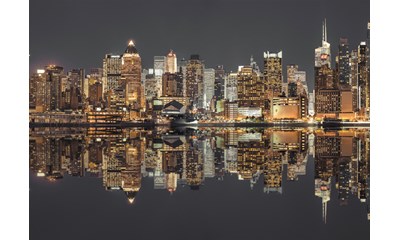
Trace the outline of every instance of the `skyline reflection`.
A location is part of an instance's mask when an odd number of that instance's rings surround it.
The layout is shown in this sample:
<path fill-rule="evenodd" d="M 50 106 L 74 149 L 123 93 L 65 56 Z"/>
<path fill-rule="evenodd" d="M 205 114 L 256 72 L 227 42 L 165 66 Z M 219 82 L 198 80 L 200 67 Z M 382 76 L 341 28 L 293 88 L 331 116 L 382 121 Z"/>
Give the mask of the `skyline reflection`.
<path fill-rule="evenodd" d="M 38 177 L 43 178 L 50 182 L 63 181 L 64 176 L 68 175 L 76 177 L 92 177 L 100 179 L 106 191 L 122 191 L 126 196 L 129 203 L 135 203 L 135 199 L 140 195 L 143 179 L 150 179 L 153 183 L 153 189 L 157 191 L 167 191 L 171 194 L 186 186 L 195 191 L 204 188 L 207 184 L 205 180 L 210 178 L 222 182 L 226 176 L 234 176 L 239 181 L 248 182 L 250 190 L 262 184 L 264 194 L 285 195 L 285 186 L 301 181 L 307 175 L 314 175 L 314 196 L 320 199 L 322 222 L 328 223 L 328 205 L 331 200 L 339 202 L 340 206 L 349 205 L 349 199 L 356 197 L 363 206 L 369 220 L 369 159 L 370 143 L 369 128 L 329 130 L 309 128 L 281 129 L 273 128 L 239 128 L 160 129 L 75 128 L 77 129 L 52 129 L 51 133 L 43 129 L 35 129 L 30 132 L 29 149 L 30 170 Z M 332 191 L 337 191 L 337 198 L 332 199 Z"/>

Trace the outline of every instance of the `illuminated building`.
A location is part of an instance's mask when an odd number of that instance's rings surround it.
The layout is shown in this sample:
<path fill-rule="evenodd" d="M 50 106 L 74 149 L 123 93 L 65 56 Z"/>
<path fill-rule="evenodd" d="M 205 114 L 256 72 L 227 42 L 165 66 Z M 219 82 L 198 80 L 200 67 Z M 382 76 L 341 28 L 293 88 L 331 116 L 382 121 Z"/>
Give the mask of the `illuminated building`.
<path fill-rule="evenodd" d="M 157 82 L 154 76 L 153 71 L 154 73 L 153 69 L 149 69 L 149 73 L 144 76 L 142 74 L 142 76 L 144 79 L 144 87 L 145 97 L 147 101 L 151 101 L 152 99 L 157 97 L 158 93 L 158 89 Z"/>
<path fill-rule="evenodd" d="M 360 114 L 366 118 L 367 119 L 368 119 L 369 103 L 369 74 L 368 63 L 367 65 L 368 58 L 367 54 L 368 48 L 366 44 L 366 42 L 361 42 L 358 47 L 358 60 L 357 65 L 358 69 L 357 73 L 358 73 L 357 77 L 358 83 L 359 104 Z"/>
<path fill-rule="evenodd" d="M 220 65 L 215 68 L 215 83 L 214 94 L 216 97 L 216 101 L 221 100 L 225 98 L 225 80 L 226 76 L 225 75 L 225 71 L 222 65 Z"/>
<path fill-rule="evenodd" d="M 226 101 L 224 104 L 224 113 L 225 119 L 229 120 L 233 120 L 237 119 L 238 115 L 238 105 L 237 101 L 233 101 L 233 102 Z"/>
<path fill-rule="evenodd" d="M 269 91 L 271 95 L 271 97 L 280 95 L 282 92 L 282 85 L 283 81 L 282 72 L 282 51 L 281 51 L 277 53 L 264 52 L 264 75 L 265 87 L 265 91 Z"/>
<path fill-rule="evenodd" d="M 157 83 L 157 95 L 158 97 L 161 96 L 162 92 L 162 77 L 163 75 L 166 71 L 166 57 L 164 56 L 154 56 L 154 77 Z"/>
<path fill-rule="evenodd" d="M 112 90 L 120 88 L 120 84 L 119 84 L 121 76 L 121 70 L 122 56 L 120 55 L 116 55 L 106 54 L 104 59 L 103 60 L 103 80 L 104 88 L 105 92 L 108 92 Z"/>
<path fill-rule="evenodd" d="M 288 120 L 292 120 L 306 118 L 307 114 L 307 102 L 305 96 L 300 96 L 302 97 L 274 97 L 272 101 L 272 105 L 271 114 L 273 119 Z"/>
<path fill-rule="evenodd" d="M 189 97 L 189 100 L 192 106 L 194 106 L 197 108 L 203 108 L 204 82 L 204 63 L 200 59 L 199 55 L 191 55 L 189 60 L 187 61 L 186 70 L 186 96 Z"/>
<path fill-rule="evenodd" d="M 347 38 L 340 38 L 339 48 L 338 61 L 339 80 L 339 84 L 350 85 L 350 57 L 349 46 Z"/>
<path fill-rule="evenodd" d="M 212 68 L 208 68 L 204 69 L 204 98 L 203 107 L 208 110 L 210 110 L 210 107 L 211 101 L 214 95 L 215 79 L 215 70 Z"/>
<path fill-rule="evenodd" d="M 106 54 L 103 60 L 103 86 L 105 98 L 107 102 L 107 106 L 108 110 L 112 111 L 121 110 L 125 107 L 125 86 L 121 80 L 121 75 L 122 55 L 116 55 Z"/>
<path fill-rule="evenodd" d="M 68 72 L 69 87 L 70 93 L 69 101 L 67 101 L 67 105 L 68 104 L 70 109 L 73 110 L 82 109 L 84 100 L 85 97 L 83 93 L 84 85 L 84 69 L 74 69 Z"/>
<path fill-rule="evenodd" d="M 237 76 L 237 82 L 238 104 L 238 108 L 244 107 L 257 108 L 259 109 L 264 108 L 265 99 L 265 95 L 263 83 L 262 83 L 259 75 L 255 72 L 251 66 L 244 66 L 239 69 Z"/>
<path fill-rule="evenodd" d="M 231 73 L 227 76 L 227 80 L 225 83 L 226 85 L 225 90 L 225 94 L 224 98 L 230 101 L 236 101 L 238 98 L 238 91 L 237 86 L 238 83 L 237 78 L 238 74 L 236 73 Z"/>
<path fill-rule="evenodd" d="M 140 112 L 144 110 L 143 100 L 144 96 L 142 91 L 141 78 L 141 71 L 142 73 L 141 64 L 141 59 L 133 41 L 130 41 L 122 57 L 121 68 L 121 80 L 124 85 L 125 83 L 125 104 L 131 112 L 131 119 L 136 119 L 140 118 Z"/>
<path fill-rule="evenodd" d="M 61 80 L 63 73 L 63 67 L 52 65 L 50 65 L 45 67 L 45 71 L 44 76 L 45 74 L 46 80 L 44 98 L 44 110 L 47 111 L 59 111 L 61 107 L 61 95 L 62 97 L 61 88 Z"/>
<path fill-rule="evenodd" d="M 353 98 L 353 108 L 357 113 L 360 107 L 359 105 L 358 94 L 358 83 L 358 52 L 357 50 L 353 50 L 351 53 L 350 62 L 350 82 L 352 90 Z"/>
<path fill-rule="evenodd" d="M 177 59 L 176 54 L 172 51 L 174 50 L 170 50 L 166 57 L 166 72 L 171 73 L 176 73 L 178 71 L 177 66 Z"/>
<path fill-rule="evenodd" d="M 162 85 L 162 96 L 177 97 L 183 97 L 183 75 L 180 73 L 171 73 L 167 72 L 163 74 Z"/>
<path fill-rule="evenodd" d="M 95 81 L 96 82 L 89 83 L 89 104 L 95 106 L 99 106 L 101 103 L 103 94 L 102 89 L 103 91 L 103 87 L 101 82 Z"/>
<path fill-rule="evenodd" d="M 46 85 L 47 87 L 46 79 L 45 70 L 41 69 L 38 69 L 36 73 L 32 74 L 29 80 L 29 108 L 35 110 L 35 112 L 43 112 L 45 111 L 46 91 Z"/>

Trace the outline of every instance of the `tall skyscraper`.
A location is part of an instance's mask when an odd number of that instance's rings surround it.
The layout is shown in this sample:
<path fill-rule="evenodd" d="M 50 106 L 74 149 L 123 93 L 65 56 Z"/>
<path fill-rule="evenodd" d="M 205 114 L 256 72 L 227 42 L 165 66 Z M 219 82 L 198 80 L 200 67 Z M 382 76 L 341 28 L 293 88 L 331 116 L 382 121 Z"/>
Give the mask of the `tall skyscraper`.
<path fill-rule="evenodd" d="M 215 95 L 217 100 L 219 100 L 224 99 L 225 91 L 225 80 L 226 76 L 225 75 L 225 71 L 222 65 L 220 65 L 215 68 L 215 80 L 214 95 Z"/>
<path fill-rule="evenodd" d="M 238 74 L 236 73 L 229 73 L 225 82 L 225 93 L 224 98 L 232 102 L 232 101 L 236 101 L 238 98 L 238 88 L 237 90 L 238 82 Z"/>
<path fill-rule="evenodd" d="M 208 68 L 204 69 L 204 100 L 203 107 L 209 110 L 210 109 L 211 99 L 212 99 L 214 95 L 215 79 L 215 70 L 212 68 Z"/>
<path fill-rule="evenodd" d="M 29 80 L 29 108 L 37 112 L 43 112 L 45 109 L 44 102 L 45 104 L 45 97 L 46 79 L 45 70 L 41 69 L 38 69 L 36 73 L 32 74 Z"/>
<path fill-rule="evenodd" d="M 237 83 L 238 103 L 238 107 L 264 108 L 265 98 L 264 86 L 259 76 L 255 70 L 250 66 L 244 66 L 240 68 L 240 69 L 237 75 Z"/>
<path fill-rule="evenodd" d="M 85 97 L 83 93 L 84 87 L 84 80 L 85 76 L 84 69 L 72 69 L 72 70 L 68 72 L 69 87 L 70 93 L 69 101 L 67 101 L 69 108 L 73 110 L 82 109 L 84 103 Z"/>
<path fill-rule="evenodd" d="M 50 65 L 45 67 L 46 84 L 45 89 L 45 96 L 44 100 L 45 111 L 59 111 L 61 107 L 61 79 L 64 72 L 63 71 L 63 67 L 52 65 Z"/>
<path fill-rule="evenodd" d="M 347 38 L 340 38 L 339 48 L 338 61 L 339 66 L 338 64 L 339 83 L 342 85 L 350 85 L 350 57 L 349 46 Z"/>
<path fill-rule="evenodd" d="M 107 109 L 110 111 L 122 110 L 125 106 L 125 84 L 122 83 L 121 79 L 121 75 L 122 55 L 118 55 L 106 54 L 103 60 L 103 92 L 105 96 L 107 104 Z"/>
<path fill-rule="evenodd" d="M 177 68 L 177 59 L 176 54 L 172 51 L 174 50 L 170 50 L 166 57 L 166 72 L 172 73 L 176 73 L 178 71 Z"/>
<path fill-rule="evenodd" d="M 157 83 L 157 90 L 158 96 L 161 96 L 162 92 L 162 77 L 163 75 L 166 71 L 166 59 L 168 59 L 164 56 L 154 56 L 154 76 Z"/>
<path fill-rule="evenodd" d="M 144 96 L 142 91 L 141 78 L 141 74 L 142 70 L 141 65 L 141 59 L 133 41 L 130 41 L 122 57 L 121 70 L 121 79 L 125 86 L 125 93 L 126 95 L 125 100 L 126 106 L 128 106 L 131 111 L 136 113 L 130 117 L 136 118 L 140 118 L 140 111 L 144 109 L 143 100 Z"/>
<path fill-rule="evenodd" d="M 358 68 L 357 73 L 358 83 L 359 103 L 359 107 L 361 115 L 367 118 L 369 118 L 367 116 L 369 109 L 369 79 L 368 58 L 368 48 L 366 42 L 361 42 L 358 47 L 358 59 L 357 66 Z"/>
<path fill-rule="evenodd" d="M 122 57 L 123 56 L 119 55 L 106 54 L 104 59 L 103 60 L 103 82 L 104 92 L 107 92 L 120 88 L 120 84 L 119 84 L 121 76 L 121 69 Z"/>
<path fill-rule="evenodd" d="M 186 70 L 186 93 L 189 98 L 190 104 L 199 108 L 203 108 L 204 83 L 204 64 L 199 55 L 191 55 L 189 60 L 187 61 Z"/>
<path fill-rule="evenodd" d="M 283 81 L 282 72 L 282 51 L 281 51 L 277 53 L 264 52 L 264 78 L 266 89 L 272 96 L 271 97 L 280 95 L 282 92 L 282 85 Z"/>

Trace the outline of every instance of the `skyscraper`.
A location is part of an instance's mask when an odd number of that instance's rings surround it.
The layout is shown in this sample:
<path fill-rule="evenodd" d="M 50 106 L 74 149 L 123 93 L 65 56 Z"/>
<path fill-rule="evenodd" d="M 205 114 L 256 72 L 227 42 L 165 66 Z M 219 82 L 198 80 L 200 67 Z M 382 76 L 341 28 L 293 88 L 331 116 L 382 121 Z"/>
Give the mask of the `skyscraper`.
<path fill-rule="evenodd" d="M 176 54 L 172 51 L 174 50 L 170 50 L 166 57 L 166 72 L 172 73 L 176 73 L 177 71 L 177 59 Z"/>
<path fill-rule="evenodd" d="M 225 94 L 225 80 L 226 76 L 225 75 L 225 71 L 222 65 L 220 65 L 215 68 L 215 80 L 214 95 L 215 95 L 217 100 L 220 100 L 224 98 Z"/>
<path fill-rule="evenodd" d="M 266 89 L 271 96 L 269 97 L 277 96 L 281 94 L 282 92 L 282 85 L 283 81 L 282 72 L 282 51 L 281 51 L 277 53 L 264 52 L 264 78 Z"/>
<path fill-rule="evenodd" d="M 238 82 L 238 74 L 236 73 L 229 73 L 227 77 L 227 79 L 225 83 L 226 87 L 225 88 L 225 93 L 224 98 L 228 100 L 229 101 L 236 101 L 238 98 L 238 88 L 237 90 Z"/>
<path fill-rule="evenodd" d="M 204 70 L 204 101 L 203 106 L 204 108 L 209 110 L 210 108 L 211 99 L 212 99 L 214 95 L 215 79 L 215 70 L 212 68 L 207 68 L 205 69 Z"/>
<path fill-rule="evenodd" d="M 347 38 L 340 38 L 339 48 L 338 61 L 339 67 L 338 65 L 339 83 L 342 85 L 350 85 L 350 57 L 349 46 Z"/>
<path fill-rule="evenodd" d="M 191 55 L 189 60 L 187 61 L 186 70 L 186 93 L 189 98 L 190 104 L 199 108 L 203 108 L 203 104 L 202 99 L 203 101 L 204 87 L 204 64 L 199 55 Z"/>
<path fill-rule="evenodd" d="M 125 103 L 134 114 L 130 116 L 133 118 L 140 118 L 140 111 L 144 109 L 143 100 L 144 96 L 142 91 L 141 78 L 141 71 L 142 73 L 141 64 L 141 59 L 133 41 L 130 41 L 122 57 L 121 70 L 121 79 L 125 86 L 125 92 L 126 96 L 125 99 Z"/>
<path fill-rule="evenodd" d="M 103 93 L 105 94 L 107 101 L 107 109 L 111 111 L 122 110 L 125 106 L 125 85 L 121 81 L 121 73 L 122 55 L 118 55 L 106 54 L 103 60 Z"/>
<path fill-rule="evenodd" d="M 254 69 L 250 66 L 244 66 L 240 68 L 240 69 L 237 75 L 237 80 L 238 106 L 239 108 L 243 107 L 262 108 L 264 107 L 265 100 L 264 96 L 265 96 L 263 83 L 261 81 L 260 77 Z"/>
<path fill-rule="evenodd" d="M 164 73 L 165 71 L 166 73 L 166 59 L 168 59 L 164 56 L 154 56 L 154 76 L 157 83 L 157 90 L 158 96 L 161 96 L 162 92 L 162 77 Z"/>
<path fill-rule="evenodd" d="M 64 72 L 63 71 L 63 67 L 52 65 L 50 65 L 45 67 L 46 84 L 45 89 L 45 96 L 44 100 L 45 111 L 58 111 L 60 110 L 61 102 L 61 78 Z"/>
<path fill-rule="evenodd" d="M 357 65 L 358 71 L 357 69 L 358 86 L 359 102 L 359 106 L 360 114 L 365 117 L 367 118 L 367 113 L 369 106 L 369 76 L 368 61 L 368 57 L 367 53 L 368 49 L 366 42 L 361 42 L 358 47 L 358 60 Z"/>

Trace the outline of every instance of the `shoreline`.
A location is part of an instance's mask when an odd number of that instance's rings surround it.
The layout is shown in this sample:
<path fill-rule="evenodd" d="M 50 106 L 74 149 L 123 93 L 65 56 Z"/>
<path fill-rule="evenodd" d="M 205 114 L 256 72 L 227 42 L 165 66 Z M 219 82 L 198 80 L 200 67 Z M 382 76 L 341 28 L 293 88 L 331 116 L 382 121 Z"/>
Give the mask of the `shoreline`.
<path fill-rule="evenodd" d="M 134 122 L 108 123 L 35 123 L 29 122 L 29 128 L 35 128 L 48 127 L 52 128 L 65 127 L 77 127 L 88 128 L 92 127 L 97 128 L 118 128 L 141 127 L 272 127 L 276 128 L 285 127 L 322 127 L 326 128 L 345 127 L 370 127 L 370 122 L 341 122 L 321 124 L 322 123 L 305 123 L 301 122 L 297 123 L 266 122 L 254 123 L 243 122 L 229 123 L 197 123 L 193 124 L 187 123 L 177 123 L 159 124 L 152 122 L 140 122 L 142 123 Z"/>

